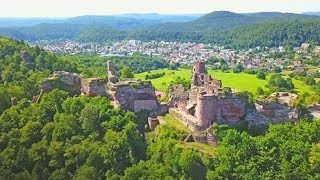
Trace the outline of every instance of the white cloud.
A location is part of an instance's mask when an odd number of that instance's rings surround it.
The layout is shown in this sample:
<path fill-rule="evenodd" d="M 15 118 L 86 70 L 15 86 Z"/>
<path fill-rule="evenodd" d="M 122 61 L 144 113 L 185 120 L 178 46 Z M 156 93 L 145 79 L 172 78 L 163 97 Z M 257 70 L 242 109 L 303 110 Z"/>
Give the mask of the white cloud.
<path fill-rule="evenodd" d="M 17 17 L 34 16 L 32 17 L 41 16 L 73 16 L 89 14 L 109 14 L 132 13 L 149 13 L 151 12 L 173 14 L 171 13 L 205 13 L 220 10 L 225 10 L 237 12 L 248 12 L 271 11 L 291 12 L 320 11 L 320 0 L 250 0 L 0 0 L 1 11 L 0 12 L 0 16 L 5 17 L 13 16 Z"/>

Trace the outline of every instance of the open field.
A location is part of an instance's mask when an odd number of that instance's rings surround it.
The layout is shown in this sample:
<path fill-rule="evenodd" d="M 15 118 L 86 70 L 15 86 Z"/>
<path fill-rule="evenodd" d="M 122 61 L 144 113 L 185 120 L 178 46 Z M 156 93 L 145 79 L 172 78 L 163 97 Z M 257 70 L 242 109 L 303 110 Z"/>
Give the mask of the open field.
<path fill-rule="evenodd" d="M 259 79 L 254 75 L 243 73 L 235 73 L 231 72 L 229 73 L 218 71 L 208 70 L 208 72 L 212 77 L 217 79 L 221 79 L 224 87 L 228 86 L 238 91 L 245 91 L 245 90 L 250 92 L 255 93 L 258 87 L 261 87 L 266 90 L 265 86 L 268 81 Z M 191 70 L 185 69 L 180 69 L 177 71 L 175 70 L 162 69 L 156 70 L 150 72 L 151 74 L 160 73 L 164 72 L 165 74 L 163 77 L 151 80 L 156 89 L 160 91 L 166 91 L 171 81 L 179 76 L 183 78 L 190 79 L 191 77 Z M 293 79 L 293 82 L 295 86 L 295 90 L 299 93 L 307 92 L 312 93 L 311 88 L 302 82 L 297 80 Z M 135 78 L 138 79 L 144 80 L 148 72 L 143 73 L 135 74 Z M 268 74 L 267 79 L 271 76 Z"/>

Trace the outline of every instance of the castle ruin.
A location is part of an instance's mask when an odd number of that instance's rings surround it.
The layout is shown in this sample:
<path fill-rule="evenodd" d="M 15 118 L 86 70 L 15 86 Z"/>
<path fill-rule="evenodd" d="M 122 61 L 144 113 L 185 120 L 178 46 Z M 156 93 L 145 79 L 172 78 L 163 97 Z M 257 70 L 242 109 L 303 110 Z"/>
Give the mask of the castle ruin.
<path fill-rule="evenodd" d="M 230 91 L 226 92 L 222 91 L 222 81 L 215 79 L 206 73 L 205 62 L 195 62 L 193 65 L 193 72 L 192 76 L 191 89 L 187 90 L 181 85 L 174 85 L 170 90 L 170 99 L 169 106 L 172 113 L 193 131 L 202 131 L 207 129 L 214 123 L 236 123 L 244 119 L 246 112 L 247 100 L 247 96 L 245 95 L 240 96 Z"/>
<path fill-rule="evenodd" d="M 134 112 L 138 112 L 144 109 L 150 111 L 151 116 L 157 116 L 159 110 L 163 113 L 167 112 L 166 107 L 161 105 L 157 100 L 157 97 L 155 93 L 155 90 L 150 81 L 144 81 L 128 79 L 121 80 L 116 76 L 116 72 L 114 64 L 110 60 L 107 63 L 107 70 L 108 78 L 92 78 L 88 79 L 82 78 L 79 75 L 61 71 L 56 72 L 50 77 L 44 80 L 41 84 L 42 92 L 46 93 L 56 88 L 67 91 L 71 95 L 76 96 L 82 94 L 92 97 L 99 96 L 108 97 L 116 107 L 120 107 L 126 110 L 130 110 Z"/>
<path fill-rule="evenodd" d="M 149 110 L 149 122 L 150 128 L 153 129 L 158 125 L 157 118 L 158 115 L 164 115 L 169 112 L 181 122 L 195 132 L 208 130 L 214 124 L 235 124 L 243 121 L 247 121 L 251 124 L 258 124 L 288 122 L 295 122 L 300 116 L 299 111 L 295 108 L 287 104 L 292 104 L 290 99 L 295 100 L 297 97 L 287 93 L 279 93 L 275 94 L 273 99 L 278 99 L 278 101 L 258 101 L 250 108 L 248 108 L 249 103 L 247 93 L 235 93 L 229 88 L 222 88 L 222 84 L 221 80 L 213 79 L 206 71 L 205 62 L 195 62 L 193 65 L 193 73 L 191 79 L 191 88 L 187 90 L 183 86 L 178 84 L 170 87 L 169 103 L 159 103 L 153 86 L 150 81 L 146 81 L 127 79 L 121 79 L 117 77 L 115 67 L 110 60 L 107 64 L 107 70 L 108 78 L 85 79 L 76 74 L 60 71 L 55 73 L 50 77 L 44 80 L 41 84 L 42 89 L 40 95 L 34 97 L 34 102 L 38 102 L 42 94 L 50 91 L 56 88 L 64 90 L 75 96 L 82 94 L 92 97 L 99 96 L 108 97 L 112 102 L 114 106 L 135 112 L 143 110 Z"/>

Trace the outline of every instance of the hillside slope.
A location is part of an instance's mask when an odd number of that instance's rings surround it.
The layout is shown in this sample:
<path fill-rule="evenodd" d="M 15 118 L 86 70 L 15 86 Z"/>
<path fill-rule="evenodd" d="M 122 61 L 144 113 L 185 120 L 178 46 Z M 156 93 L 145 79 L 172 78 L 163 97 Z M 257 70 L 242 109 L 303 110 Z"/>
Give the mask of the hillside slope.
<path fill-rule="evenodd" d="M 313 42 L 319 45 L 319 31 L 320 17 L 301 14 L 270 12 L 239 14 L 226 11 L 216 11 L 189 22 L 168 22 L 162 23 L 165 17 L 159 16 L 155 14 L 146 14 L 145 19 L 136 19 L 131 17 L 143 18 L 143 15 L 127 15 L 123 17 L 99 16 L 84 16 L 67 19 L 63 23 L 49 24 L 42 24 L 30 27 L 8 28 L 0 28 L 0 35 L 31 41 L 68 39 L 87 42 L 96 42 L 117 41 L 127 39 L 137 39 L 145 41 L 187 41 L 211 43 L 240 48 L 245 48 L 259 46 L 276 46 L 280 45 L 293 46 L 298 46 L 304 42 Z M 184 16 L 178 17 L 184 19 Z M 153 21 L 151 18 L 157 18 Z M 168 16 L 169 19 L 174 17 Z"/>

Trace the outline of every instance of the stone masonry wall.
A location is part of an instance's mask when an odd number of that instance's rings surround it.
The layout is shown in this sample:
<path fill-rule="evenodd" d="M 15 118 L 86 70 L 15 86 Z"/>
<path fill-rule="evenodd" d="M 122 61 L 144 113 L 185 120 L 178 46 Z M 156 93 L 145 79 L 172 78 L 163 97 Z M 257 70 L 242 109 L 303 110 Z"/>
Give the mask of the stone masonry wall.
<path fill-rule="evenodd" d="M 187 104 L 189 97 L 189 92 L 182 86 L 184 85 L 173 85 L 170 89 L 169 95 L 170 97 L 168 105 L 169 107 L 183 109 L 187 106 Z"/>
<path fill-rule="evenodd" d="M 198 120 L 198 125 L 203 129 L 207 128 L 213 123 L 227 124 L 231 124 L 236 123 L 244 119 L 245 119 L 246 114 L 247 98 L 239 97 L 235 95 L 231 95 L 223 97 L 221 96 L 207 95 L 203 95 L 199 94 L 198 98 L 196 110 L 196 116 Z"/>

